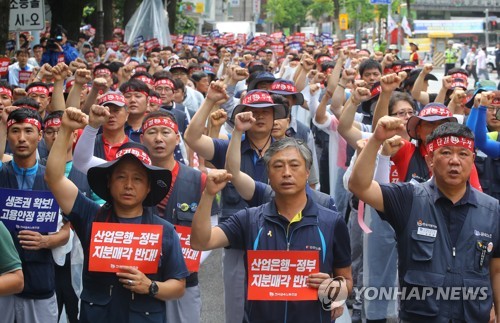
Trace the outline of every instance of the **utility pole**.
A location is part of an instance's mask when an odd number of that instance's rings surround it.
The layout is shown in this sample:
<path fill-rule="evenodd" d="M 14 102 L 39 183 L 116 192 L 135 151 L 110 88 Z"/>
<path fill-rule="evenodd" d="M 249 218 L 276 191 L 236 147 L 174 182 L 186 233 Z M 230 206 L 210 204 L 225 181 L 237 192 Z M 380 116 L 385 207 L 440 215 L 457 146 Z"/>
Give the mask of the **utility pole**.
<path fill-rule="evenodd" d="M 103 0 L 97 0 L 97 33 L 96 37 L 97 41 L 97 45 L 104 42 L 104 19 L 103 4 Z"/>
<path fill-rule="evenodd" d="M 489 9 L 485 9 L 484 14 L 485 12 L 485 43 L 487 49 L 489 46 Z M 487 53 L 486 54 L 487 56 Z"/>

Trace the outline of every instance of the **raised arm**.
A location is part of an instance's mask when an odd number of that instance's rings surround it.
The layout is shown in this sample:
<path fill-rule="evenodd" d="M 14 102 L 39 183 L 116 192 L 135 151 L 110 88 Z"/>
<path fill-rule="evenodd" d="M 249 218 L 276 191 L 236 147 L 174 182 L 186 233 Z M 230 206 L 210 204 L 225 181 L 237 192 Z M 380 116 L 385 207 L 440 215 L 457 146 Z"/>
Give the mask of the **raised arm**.
<path fill-rule="evenodd" d="M 480 105 L 477 112 L 477 120 L 473 129 L 475 136 L 475 146 L 486 154 L 491 157 L 496 158 L 500 157 L 500 142 L 493 140 L 489 139 L 487 135 L 486 118 L 487 110 L 487 106 L 491 105 L 494 95 L 492 92 L 483 92 L 480 94 L 481 98 Z"/>
<path fill-rule="evenodd" d="M 72 181 L 65 177 L 66 160 L 60 157 L 66 155 L 67 148 L 73 131 L 84 127 L 87 123 L 87 116 L 77 108 L 70 107 L 66 109 L 63 115 L 62 122 L 58 135 L 49 154 L 46 166 L 45 175 L 45 181 L 55 197 L 63 213 L 68 214 L 71 212 L 78 193 L 78 188 Z"/>
<path fill-rule="evenodd" d="M 301 59 L 300 67 L 297 70 L 294 80 L 296 87 L 299 92 L 303 90 L 307 84 L 307 76 L 309 72 L 313 69 L 315 63 L 313 58 L 311 56 L 307 55 Z"/>
<path fill-rule="evenodd" d="M 215 103 L 227 97 L 225 86 L 222 81 L 211 82 L 207 95 L 207 96 L 198 110 L 193 117 L 184 135 L 184 140 L 190 148 L 203 158 L 209 160 L 213 159 L 214 151 L 214 147 L 212 139 L 204 134 L 205 125 L 208 118 Z"/>
<path fill-rule="evenodd" d="M 424 105 L 428 104 L 429 102 L 429 96 L 427 92 L 423 91 L 425 78 L 432 70 L 434 65 L 430 64 L 425 64 L 420 74 L 418 75 L 411 92 L 412 97 L 420 103 Z"/>
<path fill-rule="evenodd" d="M 229 246 L 229 241 L 223 230 L 217 226 L 212 228 L 210 219 L 213 200 L 216 194 L 223 189 L 227 182 L 231 179 L 231 175 L 225 170 L 211 170 L 207 176 L 205 188 L 193 218 L 192 225 L 191 240 L 190 238 L 191 247 L 196 250 L 210 250 Z"/>
<path fill-rule="evenodd" d="M 455 114 L 464 115 L 465 109 L 465 104 L 467 95 L 463 89 L 459 87 L 456 87 L 450 97 L 450 100 L 447 107 L 452 112 L 450 113 Z"/>
<path fill-rule="evenodd" d="M 89 114 L 90 110 L 90 109 L 96 102 L 98 95 L 106 93 L 109 89 L 107 83 L 107 81 L 103 78 L 95 78 L 92 83 L 92 87 L 87 97 L 83 106 L 81 109 L 84 113 Z"/>
<path fill-rule="evenodd" d="M 356 142 L 360 139 L 362 139 L 362 135 L 359 129 L 359 123 L 356 127 L 357 122 L 354 121 L 354 119 L 357 107 L 363 102 L 370 99 L 371 94 L 369 90 L 363 87 L 359 87 L 352 91 L 351 98 L 347 102 L 343 112 L 339 120 L 338 131 L 339 133 L 346 141 L 351 147 L 355 148 L 357 147 Z"/>
<path fill-rule="evenodd" d="M 343 70 L 341 78 L 338 84 L 333 93 L 330 109 L 335 116 L 339 119 L 342 112 L 343 106 L 345 103 L 345 91 L 346 87 L 349 83 L 353 82 L 355 78 L 357 73 L 355 69 L 348 68 Z"/>
<path fill-rule="evenodd" d="M 66 108 L 64 97 L 64 82 L 70 75 L 71 77 L 71 72 L 69 68 L 66 64 L 62 63 L 58 63 L 57 65 L 52 68 L 52 73 L 54 77 L 54 88 L 52 93 L 51 106 L 52 110 L 48 112 L 60 111 Z"/>
<path fill-rule="evenodd" d="M 77 69 L 75 72 L 75 77 L 73 86 L 70 91 L 67 98 L 66 103 L 66 107 L 71 107 L 69 106 L 81 108 L 80 104 L 80 96 L 84 85 L 91 81 L 91 72 L 86 69 Z"/>
<path fill-rule="evenodd" d="M 373 114 L 372 129 L 375 129 L 379 119 L 384 116 L 388 115 L 389 111 L 388 107 L 391 96 L 394 90 L 398 88 L 401 82 L 401 78 L 397 74 L 393 73 L 382 76 L 380 81 L 381 87 L 381 92 L 379 97 Z"/>
<path fill-rule="evenodd" d="M 255 180 L 245 173 L 240 171 L 241 161 L 241 146 L 242 134 L 249 129 L 250 129 L 255 121 L 251 112 L 242 112 L 235 116 L 235 127 L 231 137 L 226 155 L 226 163 L 225 168 L 232 176 L 231 182 L 234 185 L 238 192 L 244 200 L 251 200 L 255 191 Z"/>
<path fill-rule="evenodd" d="M 349 190 L 361 200 L 373 207 L 380 212 L 384 212 L 384 205 L 382 193 L 379 183 L 373 180 L 376 157 L 381 144 L 387 139 L 393 137 L 396 133 L 404 128 L 402 120 L 393 117 L 385 116 L 380 119 L 374 132 L 372 137 L 368 141 L 364 148 L 361 152 L 356 161 L 349 181 Z"/>
<path fill-rule="evenodd" d="M 76 145 L 73 156 L 73 166 L 80 171 L 86 174 L 90 168 L 104 163 L 107 161 L 95 156 L 94 157 L 95 138 L 101 125 L 107 122 L 109 118 L 109 108 L 101 106 L 93 105 L 90 112 L 88 125 L 84 129 Z"/>
<path fill-rule="evenodd" d="M 442 80 L 442 86 L 434 102 L 444 104 L 446 97 L 446 93 L 451 89 L 453 80 L 451 76 L 444 76 Z"/>

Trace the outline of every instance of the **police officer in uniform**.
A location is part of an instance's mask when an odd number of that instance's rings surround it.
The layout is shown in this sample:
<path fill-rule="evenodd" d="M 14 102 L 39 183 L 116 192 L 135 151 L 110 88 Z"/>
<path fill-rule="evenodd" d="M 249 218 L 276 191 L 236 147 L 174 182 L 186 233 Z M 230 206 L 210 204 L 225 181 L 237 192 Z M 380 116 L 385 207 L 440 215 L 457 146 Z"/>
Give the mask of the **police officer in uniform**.
<path fill-rule="evenodd" d="M 391 117 L 383 117 L 379 121 L 373 135 L 358 158 L 349 182 L 349 189 L 362 200 L 377 209 L 382 219 L 388 221 L 395 230 L 398 243 L 399 263 L 399 282 L 402 289 L 400 319 L 412 322 L 488 322 L 494 299 L 496 316 L 500 317 L 500 230 L 500 208 L 497 200 L 473 188 L 468 182 L 474 161 L 474 135 L 466 126 L 455 123 L 446 123 L 435 129 L 426 141 L 428 154 L 426 160 L 433 174 L 431 179 L 423 183 L 379 184 L 372 180 L 376 155 L 381 144 L 388 139 L 393 146 L 400 145 L 399 138 L 391 138 L 403 127 L 401 120 Z"/>

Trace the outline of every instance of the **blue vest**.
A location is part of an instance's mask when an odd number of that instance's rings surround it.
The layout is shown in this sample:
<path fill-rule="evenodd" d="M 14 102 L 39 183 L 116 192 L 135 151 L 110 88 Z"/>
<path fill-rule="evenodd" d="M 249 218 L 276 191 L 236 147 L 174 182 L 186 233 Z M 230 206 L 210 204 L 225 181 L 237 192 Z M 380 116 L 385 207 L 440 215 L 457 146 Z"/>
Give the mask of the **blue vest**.
<path fill-rule="evenodd" d="M 162 217 L 174 225 L 190 226 L 197 206 L 201 198 L 202 191 L 201 186 L 201 179 L 202 175 L 201 172 L 194 169 L 181 163 L 178 163 L 179 167 L 179 171 L 169 199 L 167 203 Z M 180 207 L 184 202 L 189 206 L 196 204 L 195 208 L 182 211 Z"/>
<path fill-rule="evenodd" d="M 85 251 L 82 279 L 84 287 L 81 295 L 81 299 L 91 304 L 95 304 L 101 306 L 107 306 L 111 301 L 113 295 L 119 293 L 121 298 L 129 300 L 130 312 L 130 322 L 144 322 L 144 315 L 153 321 L 158 319 L 164 315 L 165 306 L 165 302 L 143 294 L 132 293 L 123 287 L 115 273 L 91 272 L 88 271 L 89 253 Z M 82 243 L 83 250 L 89 250 L 93 222 L 118 222 L 115 216 L 113 216 L 109 205 L 102 206 L 97 215 L 84 227 L 75 229 Z M 163 226 L 163 237 L 167 236 L 167 227 L 170 226 L 166 221 L 155 215 L 152 208 L 144 208 L 144 213 L 142 217 L 142 224 L 158 224 Z M 164 281 L 168 278 L 158 274 L 147 274 L 146 276 L 152 280 L 157 281 Z M 158 268 L 165 266 L 166 256 L 162 253 L 159 261 Z M 167 251 L 165 238 L 163 238 L 162 247 L 163 252 Z M 95 319 L 99 321 L 100 317 Z M 123 310 L 127 310 L 126 306 Z"/>
<path fill-rule="evenodd" d="M 472 188 L 469 194 L 474 194 L 477 200 L 477 207 L 470 207 L 456 244 L 452 246 L 445 219 L 440 208 L 433 204 L 431 181 L 414 185 L 414 196 L 412 208 L 405 230 L 397 233 L 399 261 L 399 274 L 400 286 L 406 289 L 407 299 L 401 299 L 400 319 L 415 322 L 425 321 L 427 323 L 439 322 L 448 323 L 452 319 L 458 319 L 467 322 L 488 322 L 492 301 L 489 267 L 492 251 L 485 251 L 482 266 L 480 259 L 489 242 L 497 249 L 500 239 L 497 235 L 499 222 L 498 201 Z M 446 298 L 446 287 L 451 288 L 470 288 L 471 294 L 477 292 L 477 299 L 467 300 L 460 291 L 459 299 L 451 297 Z M 416 291 L 422 296 L 426 287 L 428 296 L 417 300 L 415 294 L 410 298 L 411 293 Z M 450 291 L 448 295 L 454 295 Z"/>
<path fill-rule="evenodd" d="M 411 157 L 405 177 L 405 182 L 409 182 L 412 180 L 416 181 L 420 183 L 426 182 L 429 178 L 429 169 L 427 165 L 423 156 L 421 155 L 419 147 L 417 146 L 414 151 Z"/>
<path fill-rule="evenodd" d="M 266 167 L 263 158 L 257 160 L 256 163 L 258 170 L 254 165 L 254 158 L 256 158 L 256 154 L 253 149 L 246 149 L 250 146 L 248 138 L 245 138 L 242 142 L 240 170 L 254 179 L 266 183 L 268 182 L 267 168 Z M 228 182 L 226 186 L 222 191 L 221 197 L 222 207 L 221 215 L 219 219 L 219 223 L 225 220 L 237 212 L 249 206 L 248 205 L 245 200 L 241 197 L 232 183 Z"/>
<path fill-rule="evenodd" d="M 104 149 L 104 142 L 102 138 L 103 135 L 102 134 L 98 134 L 96 137 L 95 141 L 94 150 L 94 156 L 97 157 L 102 158 L 100 159 L 106 160 L 106 157 Z"/>
<path fill-rule="evenodd" d="M 46 299 L 53 296 L 55 288 L 55 281 L 54 264 L 51 249 L 42 249 L 35 251 L 26 250 L 22 248 L 17 237 L 17 232 L 11 231 L 11 235 L 23 265 L 24 283 L 24 290 L 18 295 L 25 298 L 34 299 Z M 18 185 L 14 170 L 11 161 L 3 164 L 0 170 L 0 187 L 14 189 L 18 189 Z M 37 191 L 50 191 L 44 180 L 44 175 L 45 167 L 39 164 L 32 190 Z"/>
<path fill-rule="evenodd" d="M 500 200 L 500 158 L 482 157 L 476 156 L 475 163 L 481 185 L 483 192 L 499 200 Z"/>

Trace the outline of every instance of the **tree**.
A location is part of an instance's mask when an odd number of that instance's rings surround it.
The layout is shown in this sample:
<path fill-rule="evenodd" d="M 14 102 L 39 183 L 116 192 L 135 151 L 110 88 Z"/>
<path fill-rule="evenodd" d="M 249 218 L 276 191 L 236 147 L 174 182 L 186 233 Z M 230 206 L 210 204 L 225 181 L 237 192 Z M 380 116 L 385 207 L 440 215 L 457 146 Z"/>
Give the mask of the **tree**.
<path fill-rule="evenodd" d="M 194 4 L 189 2 L 184 2 L 182 3 L 177 3 L 177 9 L 176 14 L 175 25 L 174 29 L 169 29 L 171 33 L 178 34 L 191 34 L 195 33 L 197 28 L 196 21 L 191 17 L 185 14 L 184 10 L 181 8 L 184 8 L 184 5 L 190 5 L 194 7 Z M 169 26 L 171 21 L 169 13 Z"/>
<path fill-rule="evenodd" d="M 68 39 L 76 40 L 78 37 L 81 25 L 82 17 L 83 13 L 83 9 L 87 3 L 87 1 L 75 0 L 47 0 L 51 10 L 52 16 L 51 22 L 51 26 L 55 26 L 60 25 L 64 27 L 68 33 L 67 35 Z"/>
<path fill-rule="evenodd" d="M 332 16 L 334 7 L 333 2 L 330 0 L 313 0 L 313 2 L 307 7 L 307 11 L 310 16 L 316 21 L 317 21 L 319 26 L 319 30 L 322 30 L 321 25 L 326 14 L 327 18 L 328 17 Z"/>
<path fill-rule="evenodd" d="M 302 1 L 298 0 L 268 0 L 266 7 L 267 15 L 271 22 L 279 28 L 288 28 L 293 29 L 297 25 L 301 25 L 305 21 L 306 9 Z"/>
<path fill-rule="evenodd" d="M 0 0 L 0 54 L 3 55 L 6 53 L 6 44 L 8 40 L 9 36 L 9 21 L 10 5 L 10 1 L 8 0 Z"/>
<path fill-rule="evenodd" d="M 104 40 L 111 40 L 113 39 L 114 19 L 113 0 L 103 0 L 104 23 Z"/>

